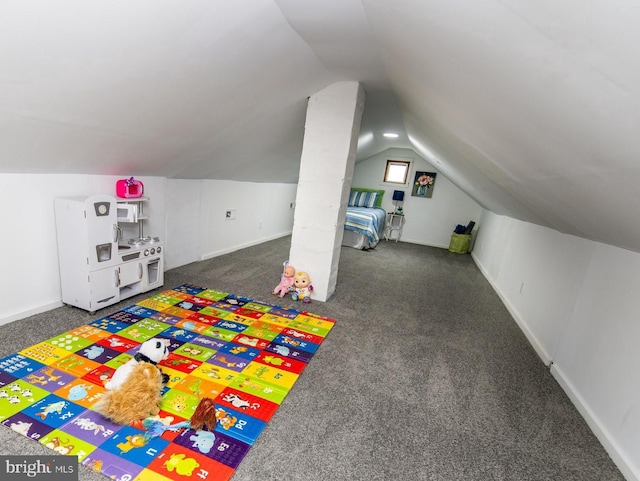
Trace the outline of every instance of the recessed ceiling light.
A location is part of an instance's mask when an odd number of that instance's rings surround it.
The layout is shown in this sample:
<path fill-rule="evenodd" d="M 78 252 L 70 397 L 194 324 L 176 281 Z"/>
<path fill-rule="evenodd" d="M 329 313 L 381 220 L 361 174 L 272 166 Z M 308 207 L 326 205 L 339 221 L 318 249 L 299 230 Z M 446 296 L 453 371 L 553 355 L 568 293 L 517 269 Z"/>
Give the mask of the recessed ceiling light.
<path fill-rule="evenodd" d="M 382 134 L 384 137 L 393 138 L 397 138 L 399 134 L 390 132 L 386 132 Z"/>

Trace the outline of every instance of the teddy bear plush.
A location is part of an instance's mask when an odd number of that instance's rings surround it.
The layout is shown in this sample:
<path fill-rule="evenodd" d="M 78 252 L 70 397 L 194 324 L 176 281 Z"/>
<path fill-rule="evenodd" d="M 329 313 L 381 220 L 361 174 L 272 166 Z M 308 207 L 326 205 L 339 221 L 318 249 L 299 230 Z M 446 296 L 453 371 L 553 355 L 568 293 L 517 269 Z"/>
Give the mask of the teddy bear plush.
<path fill-rule="evenodd" d="M 142 343 L 138 351 L 133 358 L 116 370 L 110 380 L 105 383 L 105 389 L 110 390 L 119 389 L 129 376 L 136 365 L 140 362 L 146 362 L 155 365 L 168 357 L 169 353 L 168 347 L 170 343 L 169 339 L 153 338 Z M 165 383 L 169 376 L 164 375 Z"/>
<path fill-rule="evenodd" d="M 94 404 L 93 409 L 116 424 L 127 425 L 145 418 L 159 414 L 159 405 L 162 399 L 161 393 L 163 386 L 162 373 L 154 364 L 142 361 L 135 364 L 130 371 L 126 380 L 115 389 L 107 390 L 99 400 Z"/>
<path fill-rule="evenodd" d="M 309 275 L 305 272 L 297 272 L 294 277 L 294 291 L 292 294 L 292 298 L 295 302 L 301 299 L 304 303 L 311 303 L 311 298 L 310 296 L 313 289 Z"/>
<path fill-rule="evenodd" d="M 276 287 L 273 292 L 274 295 L 279 295 L 280 298 L 282 298 L 289 292 L 293 289 L 295 269 L 294 267 L 285 262 L 283 271 L 280 282 Z"/>

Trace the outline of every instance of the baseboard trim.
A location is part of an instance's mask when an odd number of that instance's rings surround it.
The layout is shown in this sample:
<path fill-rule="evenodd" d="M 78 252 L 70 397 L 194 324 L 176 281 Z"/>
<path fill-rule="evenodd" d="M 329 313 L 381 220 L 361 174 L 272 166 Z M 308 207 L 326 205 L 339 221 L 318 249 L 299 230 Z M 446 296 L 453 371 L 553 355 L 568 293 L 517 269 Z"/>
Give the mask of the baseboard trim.
<path fill-rule="evenodd" d="M 637 470 L 625 455 L 613 438 L 588 406 L 558 365 L 554 363 L 550 367 L 550 372 L 565 392 L 578 411 L 585 420 L 592 431 L 623 475 L 627 481 L 640 481 L 640 474 Z"/>
<path fill-rule="evenodd" d="M 223 255 L 230 253 L 249 247 L 290 235 L 292 234 L 292 230 L 287 232 L 281 233 L 251 241 L 243 244 L 239 244 L 232 247 L 208 253 L 206 253 L 199 257 L 200 261 L 206 260 Z"/>
<path fill-rule="evenodd" d="M 30 316 L 38 314 L 63 306 L 63 304 L 61 300 L 34 307 L 33 308 L 15 313 L 9 316 L 0 318 L 0 326 L 19 320 L 23 319 Z"/>
<path fill-rule="evenodd" d="M 448 249 L 449 245 L 449 244 L 444 245 L 431 243 L 418 240 L 401 237 L 398 242 L 403 242 L 421 245 L 432 247 L 443 248 Z M 387 241 L 390 242 L 395 241 L 395 239 Z M 381 243 L 383 239 L 381 239 Z"/>

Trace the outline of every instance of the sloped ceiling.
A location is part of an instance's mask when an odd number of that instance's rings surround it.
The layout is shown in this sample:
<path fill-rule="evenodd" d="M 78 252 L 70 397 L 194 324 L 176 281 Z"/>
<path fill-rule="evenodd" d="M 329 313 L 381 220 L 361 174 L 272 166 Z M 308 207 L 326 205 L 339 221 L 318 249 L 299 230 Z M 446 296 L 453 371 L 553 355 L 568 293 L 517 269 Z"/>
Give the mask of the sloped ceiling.
<path fill-rule="evenodd" d="M 572 234 L 640 252 L 640 217 L 636 204 L 640 198 L 640 64 L 635 56 L 640 37 L 640 4 L 634 0 L 587 2 L 579 0 L 217 0 L 0 0 L 0 172 L 148 175 L 190 179 L 210 178 L 270 182 L 297 182 L 307 97 L 337 81 L 359 80 L 368 93 L 358 149 L 358 162 L 394 146 L 413 149 L 488 210 Z M 399 139 L 386 142 L 380 134 L 388 129 L 400 133 Z"/>

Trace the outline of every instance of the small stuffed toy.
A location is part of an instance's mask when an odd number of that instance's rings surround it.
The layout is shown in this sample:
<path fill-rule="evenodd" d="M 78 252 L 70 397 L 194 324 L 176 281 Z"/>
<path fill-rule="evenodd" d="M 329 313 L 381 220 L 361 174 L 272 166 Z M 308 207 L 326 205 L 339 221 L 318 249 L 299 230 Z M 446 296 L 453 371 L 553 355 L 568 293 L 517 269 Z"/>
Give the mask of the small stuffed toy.
<path fill-rule="evenodd" d="M 156 364 L 169 356 L 169 339 L 153 338 L 142 343 L 135 356 L 117 369 L 110 380 L 105 383 L 106 391 L 93 407 L 94 410 L 117 424 L 126 425 L 139 420 L 159 413 L 159 407 L 163 385 L 168 379 L 168 375 L 162 373 Z"/>
<path fill-rule="evenodd" d="M 273 292 L 274 295 L 279 295 L 280 298 L 282 298 L 289 292 L 293 290 L 295 268 L 287 263 L 289 261 L 285 261 L 284 265 L 284 269 L 281 278 L 280 283 L 276 287 Z"/>
<path fill-rule="evenodd" d="M 152 338 L 142 343 L 137 354 L 125 364 L 119 367 L 114 373 L 110 380 L 105 383 L 105 389 L 110 390 L 119 389 L 129 376 L 136 365 L 140 362 L 146 362 L 155 365 L 168 357 L 170 341 L 168 339 Z M 165 383 L 168 379 L 168 375 L 160 373 Z"/>
<path fill-rule="evenodd" d="M 126 379 L 115 389 L 107 390 L 103 395 L 93 406 L 94 410 L 113 422 L 122 425 L 128 425 L 132 423 L 159 413 L 159 407 L 162 397 L 163 380 L 161 371 L 152 363 L 142 361 L 136 363 L 130 370 Z"/>
<path fill-rule="evenodd" d="M 292 299 L 297 302 L 300 298 L 304 303 L 310 303 L 311 299 L 310 295 L 313 289 L 309 275 L 305 272 L 298 272 L 295 274 L 294 285 L 294 291 L 292 294 Z"/>
<path fill-rule="evenodd" d="M 172 425 L 165 425 L 160 421 L 153 419 L 144 419 L 142 423 L 143 428 L 146 432 L 144 437 L 153 438 L 161 436 L 166 431 L 178 431 L 182 429 L 192 429 L 196 431 L 201 430 L 213 431 L 218 421 L 218 414 L 220 410 L 217 408 L 212 398 L 204 397 L 199 402 L 190 420 L 183 421 Z"/>

